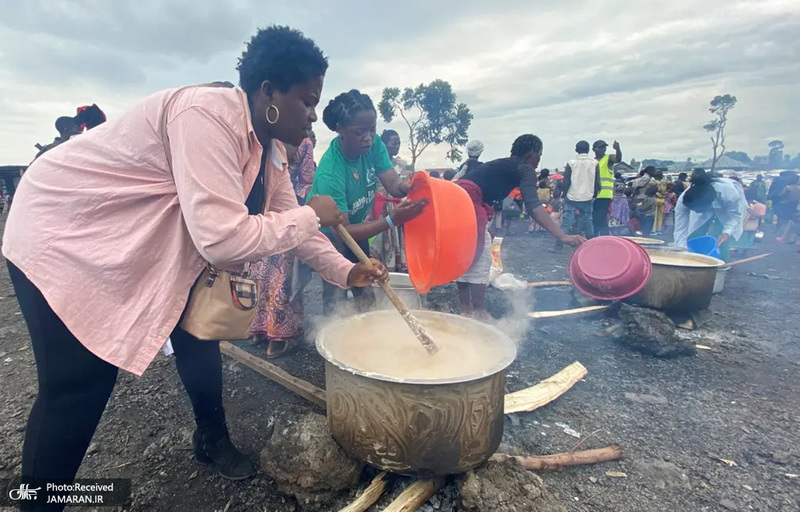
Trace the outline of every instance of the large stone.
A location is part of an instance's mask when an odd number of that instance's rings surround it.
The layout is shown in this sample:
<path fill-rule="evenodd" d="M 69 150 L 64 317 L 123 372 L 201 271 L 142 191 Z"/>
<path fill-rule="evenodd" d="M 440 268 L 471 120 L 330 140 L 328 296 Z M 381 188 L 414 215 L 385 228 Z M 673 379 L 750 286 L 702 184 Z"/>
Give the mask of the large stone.
<path fill-rule="evenodd" d="M 695 347 L 692 341 L 682 339 L 676 335 L 676 324 L 662 312 L 653 309 L 622 304 L 619 312 L 619 316 L 623 324 L 623 328 L 617 336 L 618 341 L 638 351 L 661 357 L 668 357 L 695 354 Z"/>
<path fill-rule="evenodd" d="M 459 510 L 466 512 L 566 512 L 566 508 L 556 500 L 547 489 L 539 476 L 525 469 L 514 458 L 501 462 L 490 462 L 466 474 L 459 484 L 461 501 Z"/>
<path fill-rule="evenodd" d="M 265 473 L 276 481 L 281 492 L 294 496 L 302 507 L 313 509 L 323 505 L 342 491 L 356 486 L 365 464 L 353 458 L 340 447 L 330 434 L 325 416 L 304 409 L 290 408 L 274 417 L 273 432 L 266 446 L 261 453 L 261 464 Z"/>

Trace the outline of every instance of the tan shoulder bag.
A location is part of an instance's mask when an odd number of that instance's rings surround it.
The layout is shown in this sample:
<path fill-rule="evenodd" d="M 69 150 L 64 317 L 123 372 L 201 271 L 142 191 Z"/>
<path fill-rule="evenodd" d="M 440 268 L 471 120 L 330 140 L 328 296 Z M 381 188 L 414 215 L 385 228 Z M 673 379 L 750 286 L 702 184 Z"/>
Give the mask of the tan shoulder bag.
<path fill-rule="evenodd" d="M 250 264 L 246 265 L 243 274 L 217 269 L 209 262 L 191 289 L 190 297 L 179 326 L 200 340 L 214 341 L 219 340 L 237 340 L 250 338 L 250 327 L 255 315 L 260 293 L 258 282 L 250 278 L 249 273 Z M 171 97 L 164 110 L 161 130 L 168 165 L 172 173 L 172 160 L 167 128 L 169 108 L 177 93 Z M 194 87 L 229 87 L 223 83 L 214 83 Z"/>

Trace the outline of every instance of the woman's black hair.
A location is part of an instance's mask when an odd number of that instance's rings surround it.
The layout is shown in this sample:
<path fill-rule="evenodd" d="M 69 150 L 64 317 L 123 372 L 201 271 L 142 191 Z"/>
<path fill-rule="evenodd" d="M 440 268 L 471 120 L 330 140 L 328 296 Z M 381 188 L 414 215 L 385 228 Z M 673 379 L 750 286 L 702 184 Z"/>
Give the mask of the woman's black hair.
<path fill-rule="evenodd" d="M 513 142 L 511 150 L 511 156 L 523 158 L 532 152 L 538 152 L 542 150 L 543 145 L 541 139 L 532 134 L 525 134 L 520 136 Z"/>
<path fill-rule="evenodd" d="M 300 31 L 284 26 L 273 26 L 262 28 L 251 38 L 239 60 L 238 66 L 240 87 L 249 95 L 258 91 L 264 81 L 269 81 L 279 92 L 286 92 L 294 85 L 306 83 L 311 79 L 324 76 L 328 66 L 327 59 L 314 41 L 304 36 Z"/>
<path fill-rule="evenodd" d="M 712 185 L 713 181 L 719 179 L 715 174 L 707 173 L 702 169 L 695 169 L 692 174 L 691 185 L 682 196 L 682 200 L 685 206 L 695 211 L 701 211 L 709 207 L 716 197 L 716 193 Z"/>
<path fill-rule="evenodd" d="M 543 168 L 539 174 L 539 175 L 538 179 L 541 180 L 549 177 L 550 175 L 550 170 L 546 168 L 544 170 Z"/>
<path fill-rule="evenodd" d="M 387 129 L 382 132 L 381 137 L 380 135 L 381 139 L 384 143 L 387 143 L 390 138 L 396 136 L 399 138 L 399 136 L 398 132 L 392 129 Z"/>
<path fill-rule="evenodd" d="M 369 96 L 354 89 L 348 92 L 340 94 L 330 101 L 323 111 L 323 122 L 331 131 L 336 131 L 337 126 L 345 126 L 351 122 L 357 114 L 363 111 L 376 111 L 373 103 Z"/>

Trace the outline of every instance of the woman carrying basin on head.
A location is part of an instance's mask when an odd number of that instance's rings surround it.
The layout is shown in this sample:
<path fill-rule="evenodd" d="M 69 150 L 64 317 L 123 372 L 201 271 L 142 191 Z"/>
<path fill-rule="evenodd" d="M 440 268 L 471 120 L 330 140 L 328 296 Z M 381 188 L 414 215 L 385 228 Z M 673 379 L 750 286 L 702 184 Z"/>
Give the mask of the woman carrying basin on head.
<path fill-rule="evenodd" d="M 20 306 L 29 329 L 38 373 L 39 391 L 29 418 L 23 450 L 22 471 L 23 478 L 73 480 L 116 382 L 119 368 L 141 376 L 169 337 L 172 341 L 178 373 L 191 401 L 195 417 L 194 452 L 198 461 L 212 465 L 226 479 L 243 479 L 255 474 L 255 467 L 234 446 L 229 437 L 222 400 L 222 372 L 219 342 L 199 340 L 178 326 L 194 283 L 207 264 L 229 269 L 290 250 L 337 286 L 368 286 L 386 274 L 380 266 L 354 265 L 341 256 L 319 230 L 341 222 L 342 216 L 331 197 L 318 196 L 299 208 L 289 176 L 283 143 L 300 145 L 316 118 L 315 107 L 319 99 L 328 62 L 314 42 L 286 26 L 259 30 L 249 43 L 238 64 L 241 88 L 202 86 L 159 91 L 122 114 L 34 161 L 23 177 L 4 232 L 3 249 Z"/>
<path fill-rule="evenodd" d="M 352 90 L 333 98 L 323 112 L 323 121 L 328 128 L 337 133 L 318 165 L 310 195 L 314 197 L 320 195 L 331 196 L 340 210 L 344 212 L 344 224 L 347 230 L 364 251 L 369 255 L 369 239 L 419 216 L 427 204 L 427 199 L 396 205 L 389 215 L 373 218 L 372 212 L 375 199 L 378 180 L 392 197 L 405 197 L 410 189 L 410 181 L 402 181 L 396 172 L 385 145 L 376 134 L 377 111 L 368 95 Z M 323 308 L 326 315 L 333 313 L 337 303 L 345 299 L 343 290 L 324 284 L 323 297 Z M 370 288 L 353 290 L 357 308 L 362 312 L 374 306 L 374 295 Z M 329 236 L 342 254 L 350 261 L 357 261 L 356 256 L 329 229 Z"/>

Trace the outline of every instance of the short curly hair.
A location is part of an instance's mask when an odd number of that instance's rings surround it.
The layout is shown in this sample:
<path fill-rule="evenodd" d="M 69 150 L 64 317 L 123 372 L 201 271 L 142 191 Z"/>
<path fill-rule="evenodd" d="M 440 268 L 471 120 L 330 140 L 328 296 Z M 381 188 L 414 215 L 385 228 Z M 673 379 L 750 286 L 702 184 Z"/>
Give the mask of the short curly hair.
<path fill-rule="evenodd" d="M 341 94 L 332 99 L 323 111 L 323 122 L 330 130 L 335 131 L 338 125 L 344 126 L 351 122 L 356 115 L 363 111 L 375 111 L 374 105 L 370 97 L 354 89 Z"/>
<path fill-rule="evenodd" d="M 328 61 L 314 41 L 306 37 L 299 31 L 290 27 L 273 25 L 259 30 L 248 43 L 238 62 L 239 79 L 240 87 L 249 95 L 258 91 L 264 81 L 269 81 L 279 92 L 286 92 L 294 85 L 305 83 L 314 78 L 324 76 L 328 66 Z"/>
<path fill-rule="evenodd" d="M 520 136 L 513 142 L 511 150 L 511 156 L 519 157 L 521 158 L 532 152 L 540 152 L 543 147 L 543 143 L 538 137 L 532 134 L 525 134 Z"/>
<path fill-rule="evenodd" d="M 386 143 L 391 139 L 389 138 L 396 136 L 399 138 L 399 136 L 398 132 L 392 129 L 387 129 L 382 132 L 381 137 L 382 142 Z"/>

